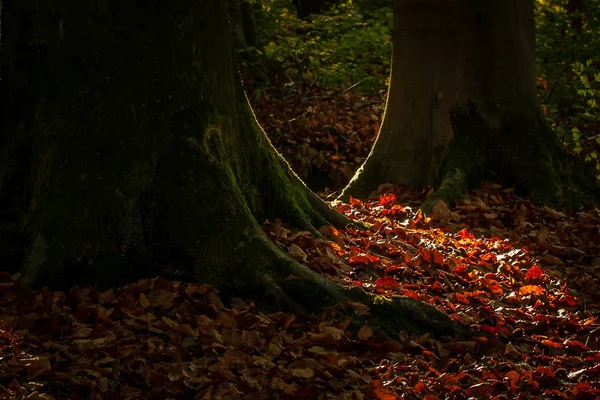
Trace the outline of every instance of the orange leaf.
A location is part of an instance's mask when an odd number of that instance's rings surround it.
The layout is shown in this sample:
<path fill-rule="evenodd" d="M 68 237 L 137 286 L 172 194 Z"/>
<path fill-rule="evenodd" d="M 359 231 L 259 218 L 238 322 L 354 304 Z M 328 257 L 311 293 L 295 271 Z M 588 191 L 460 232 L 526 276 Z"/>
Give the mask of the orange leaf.
<path fill-rule="evenodd" d="M 499 296 L 503 295 L 503 289 L 502 289 L 497 281 L 492 279 L 485 279 L 485 278 L 481 280 L 483 284 L 495 294 Z"/>
<path fill-rule="evenodd" d="M 549 347 L 558 348 L 563 348 L 563 345 L 560 343 L 558 343 L 548 339 L 544 339 L 546 340 L 542 340 L 541 343 Z"/>
<path fill-rule="evenodd" d="M 368 263 L 371 260 L 365 255 L 355 255 L 357 256 L 353 256 L 348 259 L 348 264 L 352 266 L 364 264 Z"/>
<path fill-rule="evenodd" d="M 396 196 L 393 194 L 389 194 L 381 196 L 380 197 L 378 203 L 379 206 L 383 206 L 385 207 L 392 206 L 396 201 Z"/>
<path fill-rule="evenodd" d="M 524 285 L 526 286 L 522 286 L 519 290 L 519 294 L 522 295 L 542 295 L 544 294 L 544 290 L 541 286 L 535 285 Z"/>
<path fill-rule="evenodd" d="M 457 233 L 461 240 L 471 241 L 475 239 L 473 235 L 467 231 L 466 227 Z"/>
<path fill-rule="evenodd" d="M 350 205 L 354 207 L 361 208 L 363 207 L 363 204 L 361 200 L 350 197 L 349 201 Z"/>
<path fill-rule="evenodd" d="M 423 259 L 427 262 L 436 264 L 440 265 L 444 263 L 444 258 L 443 254 L 436 250 L 421 250 L 421 252 Z"/>

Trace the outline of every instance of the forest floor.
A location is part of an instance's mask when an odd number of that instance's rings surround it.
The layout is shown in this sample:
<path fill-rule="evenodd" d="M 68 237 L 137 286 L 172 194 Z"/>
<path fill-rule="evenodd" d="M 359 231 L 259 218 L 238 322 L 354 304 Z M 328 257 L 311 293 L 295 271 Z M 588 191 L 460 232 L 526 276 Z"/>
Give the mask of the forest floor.
<path fill-rule="evenodd" d="M 334 207 L 351 218 L 368 223 L 369 231 L 321 229 L 322 239 L 291 228 L 281 221 L 264 222 L 264 230 L 281 249 L 312 269 L 344 285 L 360 287 L 369 292 L 387 297 L 402 295 L 425 301 L 445 312 L 461 326 L 475 333 L 468 339 L 412 335 L 402 330 L 392 339 L 378 333 L 374 326 L 355 327 L 348 315 L 366 316 L 370 309 L 359 303 L 341 304 L 320 316 L 309 317 L 280 312 L 265 314 L 249 301 L 234 299 L 228 307 L 210 286 L 170 281 L 160 278 L 140 281 L 116 290 L 102 292 L 76 286 L 67 292 L 27 292 L 14 283 L 16 276 L 0 275 L 0 398 L 5 399 L 454 399 L 472 398 L 523 399 L 594 399 L 600 396 L 600 255 L 600 209 L 562 211 L 537 206 L 492 183 L 486 183 L 452 207 L 440 202 L 429 217 L 415 208 L 429 191 L 385 185 L 370 199 L 351 199 L 349 204 L 338 203 Z M 300 94 L 291 89 L 286 95 L 275 98 L 266 93 L 255 104 L 259 120 L 277 146 L 304 179 L 325 197 L 344 185 L 365 158 L 377 132 L 385 99 L 379 92 L 370 96 L 312 88 Z"/>

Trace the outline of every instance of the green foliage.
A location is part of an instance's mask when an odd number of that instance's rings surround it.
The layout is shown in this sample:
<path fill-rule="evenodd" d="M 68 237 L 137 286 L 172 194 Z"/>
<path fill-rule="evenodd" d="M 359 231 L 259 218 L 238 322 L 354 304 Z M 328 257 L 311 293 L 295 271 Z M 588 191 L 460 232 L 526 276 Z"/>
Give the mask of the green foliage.
<path fill-rule="evenodd" d="M 328 10 L 325 15 L 313 15 L 307 20 L 298 19 L 291 0 L 264 0 L 263 8 L 267 17 L 267 43 L 264 50 L 267 56 L 280 63 L 289 79 L 316 82 L 329 86 L 346 86 L 361 82 L 362 87 L 379 87 L 384 85 L 389 75 L 391 50 L 392 7 L 372 7 L 368 12 L 353 0 L 346 0 Z"/>
<path fill-rule="evenodd" d="M 539 96 L 549 121 L 557 134 L 568 149 L 579 155 L 596 169 L 596 174 L 600 177 L 600 4 L 600 0 L 586 0 L 584 10 L 568 10 L 568 0 L 537 0 L 536 5 L 538 72 Z"/>
<path fill-rule="evenodd" d="M 313 15 L 307 20 L 299 20 L 291 0 L 259 0 L 264 10 L 263 28 L 266 39 L 264 55 L 280 66 L 288 80 L 319 84 L 331 87 L 348 87 L 360 82 L 360 89 L 384 87 L 388 80 L 392 45 L 390 40 L 393 20 L 390 0 L 342 0 L 323 15 Z M 600 177 L 600 0 L 585 0 L 583 9 L 569 9 L 570 0 L 536 0 L 537 55 L 539 98 L 550 124 L 566 147 L 596 169 L 596 174 Z"/>

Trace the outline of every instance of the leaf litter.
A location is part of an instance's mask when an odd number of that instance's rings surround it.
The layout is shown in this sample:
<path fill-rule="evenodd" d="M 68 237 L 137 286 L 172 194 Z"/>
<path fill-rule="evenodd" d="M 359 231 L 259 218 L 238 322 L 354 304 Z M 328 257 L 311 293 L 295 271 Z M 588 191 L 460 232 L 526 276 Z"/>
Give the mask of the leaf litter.
<path fill-rule="evenodd" d="M 566 213 L 536 206 L 489 182 L 452 207 L 439 201 L 428 218 L 416 209 L 430 190 L 382 185 L 375 198 L 336 204 L 337 210 L 370 226 L 368 232 L 322 226 L 319 237 L 287 227 L 280 220 L 263 224 L 267 235 L 293 258 L 343 285 L 358 287 L 377 295 L 410 297 L 433 304 L 473 334 L 467 339 L 436 338 L 399 332 L 393 342 L 368 325 L 352 330 L 351 320 L 333 310 L 316 317 L 261 312 L 254 304 L 237 298 L 226 308 L 214 287 L 155 278 L 101 293 L 89 288 L 74 287 L 67 292 L 27 292 L 14 283 L 17 277 L 0 273 L 0 399 L 369 399 L 514 398 L 583 399 L 600 397 L 600 331 L 597 319 L 600 314 L 600 215 L 597 209 Z M 378 131 L 385 100 L 384 93 L 360 94 L 310 87 L 299 90 L 293 86 L 265 91 L 254 103 L 256 114 L 271 139 L 301 177 L 326 196 L 331 188 L 343 187 L 368 154 Z M 362 303 L 348 302 L 356 317 L 368 316 L 369 308 Z"/>
<path fill-rule="evenodd" d="M 393 341 L 367 325 L 351 330 L 350 319 L 332 310 L 314 318 L 280 312 L 265 314 L 250 302 L 235 298 L 229 308 L 223 304 L 216 289 L 206 285 L 170 281 L 160 278 L 139 281 L 119 289 L 102 292 L 83 287 L 73 287 L 67 292 L 26 292 L 15 283 L 16 277 L 0 273 L 0 397 L 8 399 L 272 399 L 363 399 L 514 398 L 583 399 L 600 397 L 600 289 L 600 213 L 597 208 L 572 213 L 537 207 L 496 185 L 487 184 L 452 207 L 438 203 L 430 219 L 414 207 L 425 192 L 383 185 L 382 194 L 370 200 L 355 199 L 334 205 L 339 211 L 369 226 L 368 230 L 320 228 L 321 237 L 286 227 L 281 221 L 265 222 L 264 229 L 274 242 L 298 261 L 343 285 L 359 287 L 375 295 L 411 297 L 428 303 L 443 311 L 473 335 L 461 339 L 412 336 L 402 330 Z M 369 308 L 359 302 L 349 304 L 357 316 L 366 315 Z"/>

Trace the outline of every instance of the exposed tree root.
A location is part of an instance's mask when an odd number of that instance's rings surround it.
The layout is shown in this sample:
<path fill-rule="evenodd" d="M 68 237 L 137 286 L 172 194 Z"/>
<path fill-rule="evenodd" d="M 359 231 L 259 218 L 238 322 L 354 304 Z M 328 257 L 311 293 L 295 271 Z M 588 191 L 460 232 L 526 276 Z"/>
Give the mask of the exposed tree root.
<path fill-rule="evenodd" d="M 450 203 L 463 197 L 466 190 L 474 187 L 485 179 L 496 181 L 507 187 L 514 187 L 517 193 L 531 198 L 534 202 L 561 207 L 576 208 L 588 202 L 600 200 L 600 184 L 586 168 L 565 154 L 553 133 L 548 127 L 536 104 L 525 100 L 520 100 L 512 104 L 483 107 L 471 104 L 468 109 L 456 109 L 451 116 L 454 135 L 449 147 L 445 162 L 443 178 L 437 190 L 425 200 L 421 207 L 426 212 L 430 212 L 433 206 L 440 200 Z"/>

